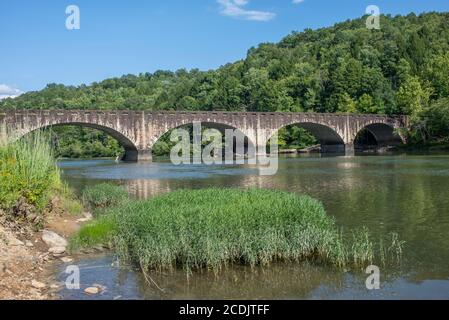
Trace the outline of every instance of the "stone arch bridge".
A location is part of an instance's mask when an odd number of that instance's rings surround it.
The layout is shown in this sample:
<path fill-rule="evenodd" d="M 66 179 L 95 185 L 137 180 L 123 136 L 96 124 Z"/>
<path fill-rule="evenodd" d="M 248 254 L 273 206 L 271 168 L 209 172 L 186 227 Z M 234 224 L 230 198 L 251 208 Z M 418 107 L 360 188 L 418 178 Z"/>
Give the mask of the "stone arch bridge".
<path fill-rule="evenodd" d="M 367 129 L 376 139 L 378 146 L 400 145 L 404 140 L 397 133 L 396 129 L 407 127 L 407 117 L 403 116 L 364 115 L 348 114 L 248 112 L 212 112 L 152 111 L 128 111 L 118 110 L 114 111 L 84 110 L 12 110 L 10 111 L 0 111 L 0 124 L 4 124 L 18 136 L 24 135 L 38 129 L 61 125 L 77 125 L 89 127 L 101 130 L 111 135 L 123 146 L 126 152 L 124 160 L 129 161 L 147 161 L 152 159 L 152 148 L 159 138 L 169 131 L 183 125 L 199 122 L 218 129 L 233 128 L 239 130 L 259 151 L 264 150 L 269 139 L 280 129 L 286 126 L 295 124 L 304 128 L 313 134 L 321 144 L 323 152 L 342 152 L 348 155 L 354 154 L 354 143 L 358 134 Z"/>

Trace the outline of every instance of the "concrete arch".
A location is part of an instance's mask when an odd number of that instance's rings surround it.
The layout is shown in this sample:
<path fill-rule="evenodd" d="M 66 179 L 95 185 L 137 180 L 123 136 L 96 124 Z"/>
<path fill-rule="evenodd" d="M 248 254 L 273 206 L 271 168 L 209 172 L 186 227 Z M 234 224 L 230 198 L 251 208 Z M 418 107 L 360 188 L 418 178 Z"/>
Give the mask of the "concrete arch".
<path fill-rule="evenodd" d="M 375 138 L 378 147 L 395 146 L 400 145 L 405 142 L 403 138 L 396 132 L 396 128 L 392 125 L 385 123 L 370 123 L 359 130 L 356 134 L 354 140 L 354 144 L 357 144 L 357 139 L 362 132 L 366 130 Z"/>
<path fill-rule="evenodd" d="M 222 133 L 225 138 L 225 131 L 229 129 L 232 130 L 236 130 L 237 135 L 243 135 L 245 142 L 248 146 L 245 151 L 246 151 L 250 148 L 255 151 L 256 146 L 255 142 L 244 131 L 230 124 L 220 122 L 198 121 L 185 120 L 183 121 L 177 122 L 174 125 L 165 127 L 164 130 L 160 130 L 158 133 L 153 135 L 148 149 L 152 149 L 155 144 L 166 134 L 173 130 L 174 130 L 183 126 L 190 125 L 196 122 L 201 123 L 201 125 L 209 128 L 216 129 Z"/>
<path fill-rule="evenodd" d="M 310 132 L 321 144 L 328 145 L 339 145 L 344 144 L 344 140 L 342 136 L 333 128 L 329 126 L 323 124 L 311 122 L 303 122 L 299 123 L 294 123 L 291 125 L 297 125 L 302 128 Z"/>
<path fill-rule="evenodd" d="M 311 134 L 318 140 L 321 145 L 321 153 L 345 153 L 345 141 L 341 134 L 338 131 L 338 129 L 333 128 L 328 125 L 323 124 L 316 122 L 305 121 L 303 122 L 291 122 L 287 123 L 273 132 L 267 141 L 268 142 L 271 137 L 281 129 L 289 126 L 296 125 L 306 130 Z"/>
<path fill-rule="evenodd" d="M 118 141 L 118 142 L 125 150 L 125 154 L 122 160 L 127 161 L 137 161 L 138 151 L 136 146 L 133 141 L 132 141 L 122 133 L 110 127 L 105 126 L 91 123 L 83 122 L 57 122 L 53 124 L 47 124 L 40 126 L 36 126 L 27 130 L 23 130 L 15 131 L 18 132 L 18 138 L 22 137 L 33 132 L 53 127 L 72 126 L 78 126 L 90 128 L 98 130 L 106 133 Z"/>

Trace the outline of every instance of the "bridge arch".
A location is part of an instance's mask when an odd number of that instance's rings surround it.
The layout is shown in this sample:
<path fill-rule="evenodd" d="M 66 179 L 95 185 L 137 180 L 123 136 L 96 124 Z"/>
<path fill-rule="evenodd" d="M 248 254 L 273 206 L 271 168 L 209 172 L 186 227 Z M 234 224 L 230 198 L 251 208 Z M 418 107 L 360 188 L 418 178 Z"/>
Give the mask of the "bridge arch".
<path fill-rule="evenodd" d="M 358 131 L 354 140 L 354 145 L 356 149 L 361 150 L 368 148 L 376 149 L 382 147 L 392 146 L 396 146 L 400 145 L 405 142 L 403 138 L 396 131 L 395 126 L 387 123 L 371 123 L 365 126 Z"/>
<path fill-rule="evenodd" d="M 250 150 L 255 150 L 256 145 L 251 137 L 247 133 L 233 125 L 223 122 L 201 121 L 192 121 L 189 119 L 185 119 L 187 120 L 180 121 L 173 124 L 165 127 L 154 134 L 152 136 L 150 140 L 149 149 L 152 150 L 156 144 L 160 139 L 174 130 L 185 126 L 192 125 L 195 123 L 200 123 L 202 127 L 219 130 L 222 134 L 224 140 L 226 130 L 235 130 L 236 134 L 242 136 L 244 140 L 245 146 L 245 154 Z M 235 136 L 233 143 L 237 143 L 236 142 Z"/>
<path fill-rule="evenodd" d="M 130 139 L 124 134 L 110 127 L 92 123 L 84 122 L 57 122 L 55 123 L 42 125 L 40 126 L 35 126 L 26 130 L 15 130 L 18 134 L 17 138 L 20 138 L 26 135 L 39 130 L 43 130 L 54 127 L 73 126 L 77 126 L 95 129 L 106 133 L 117 141 L 124 149 L 125 153 L 122 160 L 127 161 L 137 161 L 138 154 L 138 150 L 134 142 Z"/>
<path fill-rule="evenodd" d="M 328 125 L 317 122 L 305 121 L 295 121 L 286 123 L 281 127 L 275 130 L 268 138 L 267 142 L 272 138 L 274 134 L 279 132 L 279 130 L 292 126 L 297 126 L 309 132 L 318 141 L 321 146 L 321 153 L 345 153 L 345 140 L 342 134 L 338 132 L 339 130 L 338 128 L 334 128 Z"/>

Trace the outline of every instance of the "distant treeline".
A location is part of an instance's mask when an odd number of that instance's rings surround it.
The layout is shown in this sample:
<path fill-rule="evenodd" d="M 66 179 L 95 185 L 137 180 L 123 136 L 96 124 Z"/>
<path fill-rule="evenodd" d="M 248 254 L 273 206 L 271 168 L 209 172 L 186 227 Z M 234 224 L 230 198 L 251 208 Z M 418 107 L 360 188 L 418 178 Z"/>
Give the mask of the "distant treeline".
<path fill-rule="evenodd" d="M 96 83 L 76 87 L 53 84 L 38 92 L 29 92 L 17 98 L 3 100 L 0 104 L 1 109 L 121 109 L 156 110 L 197 110 L 314 112 L 374 113 L 379 114 L 410 114 L 414 127 L 409 137 L 411 142 L 447 141 L 449 136 L 449 13 L 427 13 L 419 16 L 412 14 L 405 16 L 381 16 L 381 30 L 368 30 L 365 25 L 365 17 L 340 23 L 332 27 L 292 33 L 276 44 L 264 43 L 255 48 L 251 48 L 244 60 L 225 65 L 216 70 L 204 71 L 195 70 L 160 71 L 109 79 Z"/>

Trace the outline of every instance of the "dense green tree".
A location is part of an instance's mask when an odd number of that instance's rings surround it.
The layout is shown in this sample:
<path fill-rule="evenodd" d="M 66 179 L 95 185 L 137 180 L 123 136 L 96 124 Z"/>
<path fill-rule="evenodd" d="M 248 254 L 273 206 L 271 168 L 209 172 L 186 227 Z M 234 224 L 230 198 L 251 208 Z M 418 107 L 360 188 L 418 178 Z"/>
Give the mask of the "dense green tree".
<path fill-rule="evenodd" d="M 443 98 L 433 102 L 424 112 L 423 117 L 427 127 L 428 133 L 431 137 L 435 137 L 449 142 L 449 98 Z"/>
<path fill-rule="evenodd" d="M 409 76 L 404 82 L 399 89 L 397 93 L 397 98 L 398 106 L 402 113 L 410 116 L 412 123 L 418 122 L 419 121 L 424 110 L 428 105 L 431 94 L 431 90 L 429 88 L 425 88 L 421 83 L 418 77 L 414 76 Z"/>
<path fill-rule="evenodd" d="M 356 108 L 359 113 L 363 113 L 372 114 L 376 113 L 377 108 L 374 102 L 374 100 L 370 95 L 365 93 L 358 100 L 356 106 Z"/>
<path fill-rule="evenodd" d="M 357 111 L 357 107 L 356 103 L 348 93 L 344 93 L 338 96 L 338 110 L 339 112 L 348 113 L 356 113 Z"/>
<path fill-rule="evenodd" d="M 425 71 L 426 78 L 433 86 L 436 98 L 449 97 L 449 51 L 444 54 L 438 55 L 431 59 L 427 66 Z"/>

